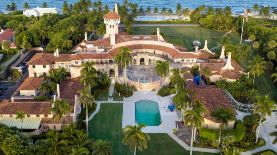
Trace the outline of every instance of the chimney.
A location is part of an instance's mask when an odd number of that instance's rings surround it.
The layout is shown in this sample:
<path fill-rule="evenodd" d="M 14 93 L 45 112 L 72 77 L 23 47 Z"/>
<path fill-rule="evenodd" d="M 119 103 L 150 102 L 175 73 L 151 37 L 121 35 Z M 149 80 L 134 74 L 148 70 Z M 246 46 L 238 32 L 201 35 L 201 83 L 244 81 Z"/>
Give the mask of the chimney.
<path fill-rule="evenodd" d="M 87 32 L 85 32 L 85 37 L 84 41 L 88 41 L 87 34 Z"/>
<path fill-rule="evenodd" d="M 230 53 L 229 51 L 228 56 L 225 66 L 221 69 L 226 70 L 234 70 L 234 68 L 231 64 L 231 51 Z"/>
<path fill-rule="evenodd" d="M 119 14 L 118 11 L 118 6 L 116 2 L 115 5 L 115 11 L 118 15 Z"/>
<path fill-rule="evenodd" d="M 111 45 L 115 45 L 116 39 L 115 34 L 111 34 L 110 37 L 110 43 Z"/>
<path fill-rule="evenodd" d="M 199 50 L 199 46 L 194 46 L 195 48 L 195 52 L 196 54 Z"/>
<path fill-rule="evenodd" d="M 207 41 L 206 39 L 205 42 L 203 50 L 210 50 L 208 48 Z"/>
<path fill-rule="evenodd" d="M 220 59 L 225 59 L 225 48 L 226 47 L 222 46 L 221 55 L 220 54 Z"/>
<path fill-rule="evenodd" d="M 57 84 L 57 98 L 60 98 L 60 86 L 61 85 Z"/>
<path fill-rule="evenodd" d="M 157 30 L 157 34 L 158 42 L 160 41 L 160 30 L 158 26 Z"/>
<path fill-rule="evenodd" d="M 56 99 L 56 95 L 53 96 L 53 100 L 55 103 Z"/>
<path fill-rule="evenodd" d="M 54 53 L 55 58 L 56 57 L 59 57 L 59 49 L 57 48 Z"/>

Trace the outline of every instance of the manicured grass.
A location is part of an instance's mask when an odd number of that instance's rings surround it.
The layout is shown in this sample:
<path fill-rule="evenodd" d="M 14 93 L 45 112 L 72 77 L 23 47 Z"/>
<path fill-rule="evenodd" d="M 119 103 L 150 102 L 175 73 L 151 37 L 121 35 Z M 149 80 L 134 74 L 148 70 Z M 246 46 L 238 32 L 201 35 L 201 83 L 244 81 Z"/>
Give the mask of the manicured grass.
<path fill-rule="evenodd" d="M 122 136 L 123 138 L 122 129 L 122 114 L 123 108 L 122 104 L 102 104 L 100 111 L 96 115 L 89 123 L 89 129 L 90 137 L 94 139 L 102 139 L 107 140 L 112 142 L 113 152 L 114 155 L 131 155 L 133 154 L 128 147 L 122 144 Z M 151 140 L 149 144 L 148 149 L 142 152 L 136 153 L 139 155 L 188 155 L 190 152 L 184 149 L 171 138 L 166 134 L 150 134 Z M 197 152 L 198 155 L 207 155 L 210 153 L 203 153 Z"/>
<path fill-rule="evenodd" d="M 255 155 L 277 155 L 277 153 L 271 150 L 267 150 L 257 153 L 253 154 Z"/>
<path fill-rule="evenodd" d="M 191 51 L 193 50 L 193 46 L 192 43 L 194 40 L 199 40 L 202 44 L 202 48 L 204 45 L 204 41 L 208 39 L 208 46 L 210 49 L 216 46 L 222 40 L 224 35 L 227 32 L 224 32 L 218 31 L 196 26 L 188 26 L 186 27 L 160 27 L 160 30 L 162 34 L 164 34 L 166 40 L 171 43 L 183 46 L 184 47 Z M 132 34 L 150 34 L 154 32 L 156 32 L 156 27 L 134 27 L 132 32 L 134 33 Z M 238 35 L 233 33 L 229 33 L 229 34 L 225 36 L 228 37 L 230 42 L 236 42 L 236 44 L 239 40 L 239 36 Z"/>
<path fill-rule="evenodd" d="M 100 101 L 107 101 L 108 99 L 109 91 L 109 87 L 106 88 L 100 89 L 98 89 L 95 93 L 95 100 Z"/>

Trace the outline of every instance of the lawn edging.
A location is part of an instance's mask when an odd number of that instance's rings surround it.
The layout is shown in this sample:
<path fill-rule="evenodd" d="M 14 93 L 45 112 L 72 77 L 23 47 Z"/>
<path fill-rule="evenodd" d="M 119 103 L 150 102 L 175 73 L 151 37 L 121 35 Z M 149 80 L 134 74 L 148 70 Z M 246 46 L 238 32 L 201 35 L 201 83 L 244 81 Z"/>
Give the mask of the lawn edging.
<path fill-rule="evenodd" d="M 168 133 L 168 135 L 180 145 L 185 149 L 188 150 L 190 150 L 190 146 L 189 146 L 184 142 L 178 138 L 175 134 L 171 133 Z M 193 146 L 192 150 L 197 152 L 201 152 L 214 153 L 218 153 L 221 151 L 217 149 L 204 148 L 194 147 Z"/>

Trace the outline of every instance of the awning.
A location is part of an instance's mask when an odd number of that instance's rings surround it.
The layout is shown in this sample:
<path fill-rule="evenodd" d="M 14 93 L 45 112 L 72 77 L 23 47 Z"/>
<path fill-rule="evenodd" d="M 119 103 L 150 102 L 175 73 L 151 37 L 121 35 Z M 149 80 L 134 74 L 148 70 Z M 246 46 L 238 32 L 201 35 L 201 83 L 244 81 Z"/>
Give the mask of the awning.
<path fill-rule="evenodd" d="M 23 119 L 23 124 L 20 119 L 16 119 L 15 117 L 0 117 L 0 123 L 6 125 L 10 127 L 15 127 L 19 129 L 21 129 L 21 125 L 22 127 L 22 129 L 33 129 L 35 130 L 39 128 L 42 118 L 34 117 L 27 117 Z"/>

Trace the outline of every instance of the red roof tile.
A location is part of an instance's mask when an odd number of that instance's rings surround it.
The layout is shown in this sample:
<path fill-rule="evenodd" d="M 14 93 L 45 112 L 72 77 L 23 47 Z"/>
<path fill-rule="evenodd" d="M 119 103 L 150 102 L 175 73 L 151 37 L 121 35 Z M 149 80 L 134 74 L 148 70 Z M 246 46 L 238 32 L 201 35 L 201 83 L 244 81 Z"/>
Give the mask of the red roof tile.
<path fill-rule="evenodd" d="M 5 41 L 3 40 L 8 40 L 12 37 L 14 36 L 15 32 L 11 29 L 7 28 L 9 29 L 7 29 L 2 32 L 0 32 L 0 42 Z"/>
<path fill-rule="evenodd" d="M 25 79 L 18 89 L 19 90 L 35 90 L 43 83 L 44 77 L 29 77 Z"/>
<path fill-rule="evenodd" d="M 112 12 L 107 13 L 109 14 L 104 15 L 104 19 L 120 19 L 120 17 L 116 12 L 112 11 Z"/>

